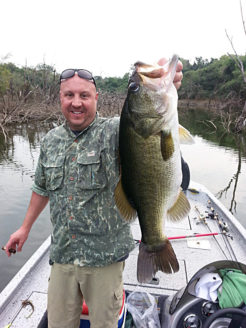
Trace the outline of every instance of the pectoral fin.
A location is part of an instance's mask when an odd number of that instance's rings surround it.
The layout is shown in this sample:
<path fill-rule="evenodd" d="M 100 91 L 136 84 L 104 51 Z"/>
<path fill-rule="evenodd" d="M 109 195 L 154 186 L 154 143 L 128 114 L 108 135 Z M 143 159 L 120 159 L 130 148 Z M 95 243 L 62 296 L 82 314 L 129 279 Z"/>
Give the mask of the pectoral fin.
<path fill-rule="evenodd" d="M 166 133 L 163 131 L 161 131 L 161 150 L 162 156 L 164 161 L 167 161 L 172 155 L 174 151 L 174 144 L 171 132 L 167 133 Z"/>
<path fill-rule="evenodd" d="M 180 143 L 185 144 L 193 144 L 194 142 L 194 140 L 192 136 L 188 130 L 183 127 L 184 126 L 179 125 L 179 133 Z"/>
<path fill-rule="evenodd" d="M 181 189 L 180 190 L 178 197 L 176 201 L 173 205 L 168 211 L 167 213 L 168 215 L 168 219 L 170 219 L 172 221 L 177 221 L 183 219 L 189 213 L 190 209 L 190 204 L 184 193 L 183 193 Z"/>
<path fill-rule="evenodd" d="M 136 210 L 134 209 L 127 198 L 122 186 L 122 182 L 121 179 L 120 179 L 116 187 L 114 195 L 116 205 L 120 213 L 123 217 L 125 220 L 130 221 L 135 219 L 137 214 Z"/>

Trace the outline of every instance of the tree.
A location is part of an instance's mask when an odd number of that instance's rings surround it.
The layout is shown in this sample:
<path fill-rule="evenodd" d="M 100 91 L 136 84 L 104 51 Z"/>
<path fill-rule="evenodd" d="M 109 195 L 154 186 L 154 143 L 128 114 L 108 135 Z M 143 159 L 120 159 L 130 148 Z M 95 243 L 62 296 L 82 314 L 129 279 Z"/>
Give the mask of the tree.
<path fill-rule="evenodd" d="M 1 64 L 0 67 L 0 96 L 3 96 L 9 88 L 11 76 L 11 73 L 8 69 L 4 64 Z"/>
<path fill-rule="evenodd" d="M 234 55 L 228 55 L 232 58 L 239 69 L 240 70 L 243 82 L 246 84 L 246 83 L 245 62 L 243 60 L 241 56 L 239 56 L 233 43 L 232 38 L 228 34 L 226 30 L 226 34 L 234 53 Z M 237 118 L 235 124 L 236 130 L 237 132 L 241 132 L 246 126 L 246 99 L 245 101 L 241 112 Z M 240 11 L 243 28 L 244 34 L 246 38 L 246 29 L 243 12 L 242 4 L 241 0 L 240 1 Z"/>

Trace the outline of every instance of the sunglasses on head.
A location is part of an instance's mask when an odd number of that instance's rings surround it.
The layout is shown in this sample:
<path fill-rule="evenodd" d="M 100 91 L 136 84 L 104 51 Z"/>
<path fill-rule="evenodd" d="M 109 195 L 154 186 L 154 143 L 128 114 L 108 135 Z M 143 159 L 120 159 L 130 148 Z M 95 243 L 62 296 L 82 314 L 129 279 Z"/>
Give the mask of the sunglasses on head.
<path fill-rule="evenodd" d="M 64 80 L 71 78 L 77 73 L 79 77 L 87 80 L 92 81 L 96 88 L 96 83 L 94 78 L 91 72 L 87 70 L 83 69 L 67 69 L 63 71 L 60 76 L 60 83 Z"/>

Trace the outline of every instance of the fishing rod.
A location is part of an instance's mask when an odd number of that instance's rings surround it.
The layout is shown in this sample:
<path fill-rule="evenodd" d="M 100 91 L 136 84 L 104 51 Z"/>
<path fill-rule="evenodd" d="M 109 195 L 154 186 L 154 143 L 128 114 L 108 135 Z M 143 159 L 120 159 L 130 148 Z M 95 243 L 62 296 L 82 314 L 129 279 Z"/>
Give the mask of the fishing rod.
<path fill-rule="evenodd" d="M 174 240 L 185 239 L 197 237 L 202 237 L 213 236 L 223 234 L 225 233 L 219 232 L 211 232 L 209 233 L 195 233 L 190 235 L 186 235 L 174 236 L 168 237 L 168 240 Z M 135 239 L 135 242 L 140 243 L 141 243 L 141 240 L 139 240 Z"/>
<path fill-rule="evenodd" d="M 218 213 L 215 213 L 215 211 L 213 207 L 210 207 L 211 203 L 210 199 L 208 202 L 208 207 L 210 210 L 211 212 L 207 215 L 212 219 L 214 219 L 217 223 L 219 227 L 220 230 L 224 236 L 223 237 L 224 242 L 232 260 L 238 261 L 237 257 L 232 247 L 230 241 L 225 237 L 229 237 L 227 233 L 229 230 L 228 224 L 221 219 L 219 219 Z M 231 239 L 233 239 L 232 236 Z"/>
<path fill-rule="evenodd" d="M 208 217 L 201 213 L 198 207 L 196 206 L 195 205 L 195 209 L 199 215 L 200 222 L 203 222 L 207 227 L 210 233 L 212 233 L 211 229 L 208 224 L 206 219 L 208 218 Z M 215 237 L 216 236 L 213 236 L 215 241 L 219 247 L 224 256 L 227 260 L 229 260 L 228 257 L 218 241 Z"/>
<path fill-rule="evenodd" d="M 209 233 L 196 233 L 189 235 L 178 236 L 168 237 L 169 240 L 185 239 L 187 238 L 202 237 L 211 236 L 215 236 L 221 234 L 225 234 L 221 232 L 220 233 L 218 232 L 211 232 Z"/>

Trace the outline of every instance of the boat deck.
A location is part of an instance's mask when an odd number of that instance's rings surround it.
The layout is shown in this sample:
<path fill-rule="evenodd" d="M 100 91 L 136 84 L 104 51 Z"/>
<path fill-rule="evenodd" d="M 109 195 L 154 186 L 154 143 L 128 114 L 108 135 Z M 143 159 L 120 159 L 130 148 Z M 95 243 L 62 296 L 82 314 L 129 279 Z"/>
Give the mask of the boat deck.
<path fill-rule="evenodd" d="M 138 250 L 137 246 L 127 259 L 124 274 L 125 289 L 128 291 L 142 290 L 159 295 L 170 295 L 184 287 L 195 273 L 202 267 L 209 263 L 220 260 L 231 260 L 246 263 L 246 256 L 245 241 L 246 231 L 237 221 L 212 194 L 203 187 L 197 184 L 192 184 L 191 189 L 186 192 L 191 205 L 191 210 L 189 214 L 185 219 L 178 223 L 168 222 L 165 223 L 165 233 L 168 237 L 179 236 L 189 236 L 197 233 L 201 234 L 220 233 L 217 235 L 191 238 L 177 239 L 171 241 L 173 247 L 177 256 L 180 266 L 179 272 L 170 275 L 158 272 L 152 282 L 148 284 L 139 284 L 136 277 L 136 273 Z M 11 328 L 15 328 L 26 327 L 37 327 L 46 309 L 46 303 L 48 280 L 50 268 L 48 263 L 49 251 L 49 237 L 35 254 L 29 260 L 21 270 L 0 295 L 0 320 L 2 328 L 13 321 Z M 135 221 L 132 225 L 132 231 L 135 239 L 140 241 L 141 237 L 138 221 Z M 23 300 L 30 300 L 34 306 L 34 311 L 31 316 L 27 318 L 32 311 L 31 306 L 22 307 Z M 223 222 L 228 226 L 226 235 L 222 234 L 218 222 Z M 218 220 L 214 219 L 213 215 L 217 214 Z"/>
<path fill-rule="evenodd" d="M 50 269 L 49 262 L 49 254 L 50 236 L 40 247 L 5 288 L 0 295 L 0 316 L 1 328 L 13 321 L 11 327 L 18 328 L 26 327 L 25 328 L 37 327 L 46 309 L 47 303 L 47 295 L 48 281 Z M 34 306 L 34 311 L 30 317 L 28 318 L 32 311 L 31 306 L 22 307 L 22 301 L 27 300 L 31 301 Z"/>
<path fill-rule="evenodd" d="M 136 285 L 139 291 L 144 290 L 156 294 L 170 295 L 184 287 L 196 272 L 202 267 L 212 262 L 220 260 L 231 260 L 245 263 L 246 259 L 245 240 L 244 229 L 235 222 L 235 218 L 224 208 L 225 212 L 218 206 L 218 202 L 213 196 L 201 191 L 198 194 L 199 187 L 192 192 L 188 190 L 186 193 L 191 205 L 191 210 L 188 217 L 178 223 L 166 222 L 165 227 L 165 233 L 168 237 L 179 236 L 191 236 L 194 234 L 202 234 L 219 233 L 219 235 L 170 240 L 179 262 L 180 270 L 176 273 L 170 275 L 158 272 L 154 280 L 151 284 L 138 284 L 136 276 L 136 267 L 138 252 L 138 247 L 131 253 L 126 265 L 124 272 L 124 276 L 125 288 L 130 291 L 136 290 Z M 135 238 L 139 240 L 141 237 L 138 222 L 132 223 L 132 230 Z M 226 234 L 220 234 L 221 230 L 217 220 L 223 221 L 228 225 Z M 210 218 L 204 218 L 209 215 L 213 218 L 213 214 L 218 214 L 218 220 Z"/>

